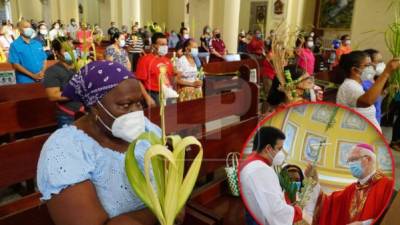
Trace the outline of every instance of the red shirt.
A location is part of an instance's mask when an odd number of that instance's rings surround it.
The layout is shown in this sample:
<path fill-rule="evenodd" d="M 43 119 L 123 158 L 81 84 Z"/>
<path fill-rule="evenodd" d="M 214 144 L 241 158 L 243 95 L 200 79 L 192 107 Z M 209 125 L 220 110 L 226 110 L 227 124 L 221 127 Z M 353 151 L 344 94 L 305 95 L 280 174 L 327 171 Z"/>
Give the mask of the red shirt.
<path fill-rule="evenodd" d="M 225 53 L 225 50 L 226 48 L 223 40 L 221 39 L 219 39 L 213 38 L 211 42 L 213 50 L 214 48 L 215 50 L 215 51 L 222 55 L 226 54 Z"/>
<path fill-rule="evenodd" d="M 263 62 L 263 68 L 262 66 L 261 76 L 263 77 L 267 77 L 272 80 L 275 78 L 276 74 L 275 70 L 274 69 L 272 64 L 266 59 Z"/>
<path fill-rule="evenodd" d="M 135 74 L 137 79 L 141 80 L 143 84 L 146 89 L 152 91 L 159 92 L 160 88 L 159 87 L 159 75 L 160 71 L 159 68 L 162 64 L 167 66 L 167 71 L 168 79 L 172 78 L 174 74 L 173 70 L 173 66 L 169 58 L 164 56 L 160 57 L 153 54 L 147 54 L 139 59 L 137 66 L 136 74 Z"/>
<path fill-rule="evenodd" d="M 79 30 L 77 33 L 77 39 L 80 43 L 78 44 L 78 48 L 82 50 L 83 51 L 88 51 L 90 49 L 91 45 L 91 43 L 93 40 L 92 34 L 90 30 L 86 30 L 86 32 L 83 31 L 85 30 Z M 86 44 L 84 47 L 83 44 L 84 40 L 86 37 Z"/>
<path fill-rule="evenodd" d="M 260 55 L 262 55 L 264 51 L 264 41 L 255 37 L 253 37 L 249 44 L 247 46 L 248 53 Z"/>

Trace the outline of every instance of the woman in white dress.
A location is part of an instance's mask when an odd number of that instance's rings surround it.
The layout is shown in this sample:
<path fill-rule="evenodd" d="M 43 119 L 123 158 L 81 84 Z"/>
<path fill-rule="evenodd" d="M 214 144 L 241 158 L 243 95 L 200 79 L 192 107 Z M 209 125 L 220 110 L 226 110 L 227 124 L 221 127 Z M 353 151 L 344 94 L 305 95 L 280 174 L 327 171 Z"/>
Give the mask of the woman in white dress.
<path fill-rule="evenodd" d="M 184 54 L 178 60 L 176 66 L 177 72 L 176 81 L 178 85 L 179 102 L 194 100 L 203 97 L 202 88 L 202 82 L 199 78 L 197 69 L 194 57 L 198 56 L 198 48 L 197 44 L 193 39 L 189 39 L 184 43 L 183 48 Z"/>

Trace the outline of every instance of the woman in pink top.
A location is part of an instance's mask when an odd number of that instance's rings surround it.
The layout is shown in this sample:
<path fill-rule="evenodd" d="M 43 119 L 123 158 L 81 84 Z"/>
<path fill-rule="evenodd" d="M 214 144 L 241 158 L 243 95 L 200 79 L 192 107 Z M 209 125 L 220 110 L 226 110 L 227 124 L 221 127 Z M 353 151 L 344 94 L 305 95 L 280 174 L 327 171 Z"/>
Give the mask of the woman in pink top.
<path fill-rule="evenodd" d="M 304 39 L 304 38 L 301 37 L 297 39 L 296 44 L 297 50 L 296 48 L 295 53 L 297 57 L 297 63 L 299 67 L 303 69 L 310 75 L 314 74 L 315 57 L 314 56 L 312 49 L 314 46 L 314 42 L 312 37 L 308 37 Z M 306 42 L 304 41 L 307 40 Z"/>

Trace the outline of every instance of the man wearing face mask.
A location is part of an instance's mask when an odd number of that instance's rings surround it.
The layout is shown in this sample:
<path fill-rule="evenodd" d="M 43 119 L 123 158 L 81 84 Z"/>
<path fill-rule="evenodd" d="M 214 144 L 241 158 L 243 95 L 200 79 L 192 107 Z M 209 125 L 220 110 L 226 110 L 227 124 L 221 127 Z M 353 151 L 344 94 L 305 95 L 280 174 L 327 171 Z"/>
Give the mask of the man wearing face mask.
<path fill-rule="evenodd" d="M 82 104 L 78 102 L 70 100 L 62 95 L 63 87 L 68 84 L 68 83 L 75 73 L 73 63 L 73 58 L 77 60 L 77 55 L 75 49 L 72 56 L 61 46 L 68 44 L 73 47 L 72 43 L 68 39 L 64 37 L 60 37 L 52 42 L 52 48 L 56 55 L 58 62 L 47 69 L 46 69 L 43 83 L 46 89 L 47 95 L 50 101 L 56 102 L 57 106 L 57 111 L 56 116 L 59 128 L 61 128 L 65 125 L 70 125 L 74 122 L 75 114 L 79 111 L 83 111 Z"/>
<path fill-rule="evenodd" d="M 76 35 L 79 29 L 79 25 L 76 22 L 75 18 L 71 18 L 70 23 L 69 25 L 68 23 L 67 30 L 67 35 L 74 40 L 76 40 Z"/>
<path fill-rule="evenodd" d="M 253 54 L 257 56 L 265 56 L 265 48 L 264 43 L 261 32 L 258 29 L 250 42 L 247 46 L 247 52 L 251 54 Z"/>
<path fill-rule="evenodd" d="M 364 91 L 368 91 L 373 85 L 378 77 L 378 76 L 382 74 L 385 68 L 385 64 L 383 61 L 382 56 L 377 50 L 373 49 L 368 49 L 363 51 L 369 56 L 370 64 L 370 66 L 366 67 L 363 71 L 362 76 L 361 74 L 362 84 Z M 380 123 L 381 119 L 382 103 L 384 95 L 382 92 L 381 94 L 374 103 L 374 105 L 376 109 L 376 117 L 378 122 Z"/>
<path fill-rule="evenodd" d="M 253 153 L 240 165 L 239 172 L 239 179 L 241 187 L 241 193 L 245 202 L 247 209 L 252 215 L 246 214 L 246 222 L 248 225 L 257 224 L 268 225 L 290 225 L 299 221 L 302 219 L 302 211 L 298 206 L 294 205 L 287 201 L 280 185 L 278 176 L 273 167 L 282 165 L 285 159 L 285 155 L 283 151 L 283 145 L 285 137 L 284 133 L 279 129 L 272 127 L 261 127 L 254 137 L 253 144 Z"/>
<path fill-rule="evenodd" d="M 341 42 L 341 43 L 340 47 L 336 49 L 336 61 L 334 65 L 338 65 L 341 57 L 342 55 L 349 54 L 352 50 L 351 45 L 351 41 L 350 36 L 346 34 L 347 35 L 344 35 L 340 38 Z"/>
<path fill-rule="evenodd" d="M 221 37 L 221 33 L 219 29 L 217 27 L 213 32 L 213 37 L 211 40 L 210 50 L 211 54 L 210 60 L 211 62 L 216 61 L 224 61 L 224 59 L 223 57 L 227 54 L 227 50 L 226 49 L 225 44 Z"/>
<path fill-rule="evenodd" d="M 167 76 L 165 82 L 167 86 L 170 86 L 170 81 L 173 77 L 174 73 L 172 64 L 170 59 L 166 57 L 168 50 L 167 39 L 165 35 L 161 33 L 155 33 L 152 37 L 152 52 L 146 55 L 141 57 L 138 62 L 136 73 L 136 77 L 142 82 L 145 88 L 156 103 L 159 105 L 159 90 L 160 92 L 159 82 L 160 66 L 166 66 L 167 70 Z"/>
<path fill-rule="evenodd" d="M 314 205 L 315 207 L 313 224 L 324 225 L 370 225 L 381 214 L 392 195 L 393 187 L 393 180 L 387 177 L 380 171 L 376 169 L 376 156 L 372 145 L 366 144 L 357 144 L 350 152 L 347 160 L 349 170 L 353 177 L 358 181 L 347 186 L 342 190 L 336 191 L 329 195 L 322 192 L 319 183 L 315 186 L 312 195 L 319 197 L 316 198 L 312 197 L 308 204 Z M 318 177 L 315 169 L 309 164 L 305 172 L 305 176 L 311 176 L 318 182 Z"/>
<path fill-rule="evenodd" d="M 44 71 L 46 68 L 46 60 L 47 56 L 43 49 L 43 46 L 37 41 L 32 39 L 34 31 L 31 27 L 30 22 L 24 21 L 20 21 L 18 25 L 21 35 L 11 44 L 9 52 L 9 63 L 13 65 L 13 66 L 16 71 L 16 75 L 17 83 L 32 83 L 36 81 L 40 81 L 44 76 Z"/>

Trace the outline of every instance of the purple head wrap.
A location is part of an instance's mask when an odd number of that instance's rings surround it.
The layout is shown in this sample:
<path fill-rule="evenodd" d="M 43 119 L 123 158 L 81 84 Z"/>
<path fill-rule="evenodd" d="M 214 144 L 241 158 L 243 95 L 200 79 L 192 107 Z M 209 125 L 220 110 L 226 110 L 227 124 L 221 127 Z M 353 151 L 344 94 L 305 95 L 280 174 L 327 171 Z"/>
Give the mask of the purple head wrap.
<path fill-rule="evenodd" d="M 133 77 L 132 73 L 129 71 L 122 65 L 118 63 L 107 61 L 96 61 L 88 64 L 84 67 L 76 74 L 73 77 L 68 84 L 64 87 L 62 95 L 68 98 L 73 100 L 82 102 L 86 106 L 91 106 L 103 98 L 109 91 L 115 87 L 120 83 L 125 80 Z"/>

